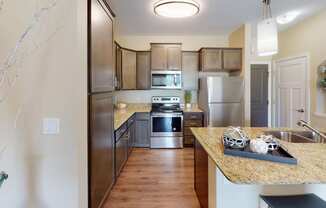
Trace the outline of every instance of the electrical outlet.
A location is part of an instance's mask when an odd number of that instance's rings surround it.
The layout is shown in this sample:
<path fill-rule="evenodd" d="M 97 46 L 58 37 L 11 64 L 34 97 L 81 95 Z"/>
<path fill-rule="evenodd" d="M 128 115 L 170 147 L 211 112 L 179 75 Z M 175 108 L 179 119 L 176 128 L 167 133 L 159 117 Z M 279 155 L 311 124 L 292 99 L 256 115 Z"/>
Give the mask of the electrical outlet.
<path fill-rule="evenodd" d="M 48 135 L 55 135 L 60 133 L 60 119 L 56 118 L 44 118 L 43 121 L 43 134 Z"/>

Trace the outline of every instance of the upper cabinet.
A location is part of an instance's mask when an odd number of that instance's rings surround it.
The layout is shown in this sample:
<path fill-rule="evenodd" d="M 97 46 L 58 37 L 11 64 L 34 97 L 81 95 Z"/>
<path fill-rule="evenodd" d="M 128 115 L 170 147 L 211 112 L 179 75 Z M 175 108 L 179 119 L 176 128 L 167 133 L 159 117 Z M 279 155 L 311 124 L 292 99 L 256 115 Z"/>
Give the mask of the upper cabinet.
<path fill-rule="evenodd" d="M 201 71 L 206 72 L 214 72 L 218 71 L 222 69 L 222 50 L 220 49 L 206 48 L 204 48 L 200 50 L 200 67 Z"/>
<path fill-rule="evenodd" d="M 191 51 L 187 52 L 182 52 L 182 71 L 183 89 L 186 90 L 198 90 L 198 86 L 199 66 L 199 53 L 195 51 Z"/>
<path fill-rule="evenodd" d="M 242 50 L 240 49 L 223 49 L 223 69 L 229 71 L 234 71 L 241 70 L 242 68 Z"/>
<path fill-rule="evenodd" d="M 152 44 L 151 45 L 151 70 L 161 71 L 165 70 L 170 71 L 181 71 L 182 67 L 182 57 L 181 44 L 158 44 L 154 43 Z"/>
<path fill-rule="evenodd" d="M 122 85 L 121 89 L 126 90 L 132 90 L 136 89 L 136 62 L 137 64 L 136 57 L 136 52 L 134 51 L 123 49 L 122 50 L 122 62 L 121 66 L 122 76 Z"/>
<path fill-rule="evenodd" d="M 204 48 L 200 50 L 200 70 L 204 72 L 211 72 L 230 71 L 240 71 L 242 68 L 242 49 L 224 48 Z"/>
<path fill-rule="evenodd" d="M 113 48 L 113 18 L 111 14 L 96 0 L 91 0 L 91 15 L 90 22 L 91 26 L 89 27 L 90 39 L 89 46 L 90 44 L 90 69 L 89 67 L 91 77 L 90 80 L 90 92 L 99 92 L 114 91 L 114 71 Z"/>
<path fill-rule="evenodd" d="M 137 89 L 142 90 L 150 89 L 151 81 L 150 65 L 151 61 L 151 52 L 147 51 L 138 51 L 137 54 L 137 70 L 136 83 Z"/>

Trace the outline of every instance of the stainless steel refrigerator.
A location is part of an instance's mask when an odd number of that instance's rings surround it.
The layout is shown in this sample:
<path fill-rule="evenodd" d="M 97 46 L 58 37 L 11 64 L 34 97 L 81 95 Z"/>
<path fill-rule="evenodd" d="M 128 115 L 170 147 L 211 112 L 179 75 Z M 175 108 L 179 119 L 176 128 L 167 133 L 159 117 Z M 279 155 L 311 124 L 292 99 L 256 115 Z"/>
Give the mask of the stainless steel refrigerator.
<path fill-rule="evenodd" d="M 240 77 L 234 77 L 212 76 L 208 76 L 200 79 L 200 87 L 198 99 L 199 101 L 199 107 L 203 110 L 205 115 L 204 120 L 205 126 L 217 127 L 238 126 L 243 126 L 244 120 L 244 114 L 243 116 L 244 108 L 243 102 L 244 88 L 244 80 Z"/>
<path fill-rule="evenodd" d="M 90 9 L 88 15 L 89 22 L 88 31 L 88 55 L 89 77 L 89 88 L 88 92 L 89 98 L 89 112 L 88 116 L 89 130 L 88 152 L 89 194 L 89 208 L 95 208 L 101 207 L 109 190 L 112 188 L 115 179 L 114 170 L 114 117 L 114 111 L 113 96 L 114 86 L 113 82 L 114 78 L 113 37 L 113 18 L 105 4 L 102 0 L 91 0 L 89 6 Z"/>

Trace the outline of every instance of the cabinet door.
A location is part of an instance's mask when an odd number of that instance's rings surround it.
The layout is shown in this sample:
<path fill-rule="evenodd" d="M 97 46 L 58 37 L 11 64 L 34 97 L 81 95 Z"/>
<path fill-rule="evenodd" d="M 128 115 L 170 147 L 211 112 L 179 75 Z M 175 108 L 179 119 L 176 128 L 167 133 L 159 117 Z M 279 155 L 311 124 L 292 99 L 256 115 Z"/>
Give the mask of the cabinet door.
<path fill-rule="evenodd" d="M 197 140 L 195 138 L 195 148 L 194 152 L 195 158 L 194 173 L 195 179 L 194 184 L 198 199 L 202 208 L 208 208 L 208 155 L 205 150 Z"/>
<path fill-rule="evenodd" d="M 117 45 L 115 50 L 116 54 L 116 65 L 115 63 L 116 69 L 116 87 L 114 87 L 118 90 L 120 90 L 122 86 L 122 51 L 120 47 L 118 46 Z"/>
<path fill-rule="evenodd" d="M 199 56 L 198 52 L 183 52 L 182 55 L 182 69 L 183 89 L 186 90 L 198 90 L 198 82 L 199 60 Z"/>
<path fill-rule="evenodd" d="M 157 71 L 163 70 L 167 70 L 167 49 L 165 45 L 156 44 L 152 44 L 151 47 L 151 69 L 154 70 L 159 70 Z"/>
<path fill-rule="evenodd" d="M 110 188 L 112 188 L 114 181 L 114 148 L 113 105 L 113 95 L 110 93 L 106 94 L 100 94 L 94 95 L 90 97 L 90 126 L 89 151 L 90 181 L 90 200 L 92 208 L 97 208 L 103 199 L 104 199 L 105 195 Z"/>
<path fill-rule="evenodd" d="M 135 143 L 135 147 L 149 147 L 150 145 L 150 123 L 149 114 L 145 113 L 138 113 L 140 114 L 136 115 L 136 120 L 135 124 L 136 132 Z"/>
<path fill-rule="evenodd" d="M 120 174 L 122 170 L 124 165 L 128 158 L 128 132 L 125 132 L 123 136 L 117 140 L 116 144 L 115 145 L 115 168 L 115 174 L 117 178 Z"/>
<path fill-rule="evenodd" d="M 114 91 L 114 77 L 113 44 L 113 21 L 110 16 L 97 0 L 91 0 L 91 25 L 90 29 L 91 34 L 90 47 L 90 72 L 91 76 L 90 83 L 90 92 L 97 92 Z"/>
<path fill-rule="evenodd" d="M 167 67 L 169 71 L 180 71 L 182 67 L 182 57 L 181 46 L 179 45 L 168 45 L 167 48 L 167 61 L 168 67 Z"/>
<path fill-rule="evenodd" d="M 122 89 L 136 89 L 136 52 L 123 49 L 122 50 Z"/>
<path fill-rule="evenodd" d="M 201 52 L 201 71 L 214 72 L 216 72 L 222 69 L 222 50 L 218 49 L 202 49 Z"/>
<path fill-rule="evenodd" d="M 150 89 L 151 82 L 150 63 L 150 59 L 151 53 L 149 52 L 137 52 L 137 81 L 136 86 L 137 84 L 137 89 L 145 90 L 146 89 Z"/>
<path fill-rule="evenodd" d="M 242 50 L 240 49 L 224 49 L 223 52 L 223 69 L 226 70 L 232 71 L 241 70 L 242 68 Z"/>

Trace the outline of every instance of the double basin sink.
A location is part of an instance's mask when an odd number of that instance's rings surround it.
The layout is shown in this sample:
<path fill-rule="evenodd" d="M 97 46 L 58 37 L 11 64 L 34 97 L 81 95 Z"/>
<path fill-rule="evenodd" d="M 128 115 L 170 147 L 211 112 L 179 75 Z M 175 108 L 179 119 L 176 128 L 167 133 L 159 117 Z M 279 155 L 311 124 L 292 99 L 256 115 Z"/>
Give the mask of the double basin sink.
<path fill-rule="evenodd" d="M 324 143 L 325 141 L 317 134 L 313 132 L 307 131 L 267 131 L 263 133 L 266 135 L 272 135 L 277 138 L 281 140 L 282 140 L 293 143 Z"/>

